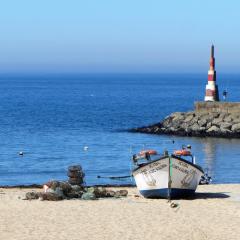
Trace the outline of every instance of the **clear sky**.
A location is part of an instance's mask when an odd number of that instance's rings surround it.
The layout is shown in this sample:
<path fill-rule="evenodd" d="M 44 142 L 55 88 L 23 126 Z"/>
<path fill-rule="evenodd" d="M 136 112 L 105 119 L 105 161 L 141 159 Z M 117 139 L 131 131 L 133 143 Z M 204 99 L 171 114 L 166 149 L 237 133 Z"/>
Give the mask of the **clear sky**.
<path fill-rule="evenodd" d="M 234 0 L 144 0 L 36 0 L 2 0 L 0 6 L 0 72 L 131 72 L 207 72 L 211 44 L 215 43 L 216 62 L 217 70 L 221 72 L 240 72 L 240 0 Z"/>

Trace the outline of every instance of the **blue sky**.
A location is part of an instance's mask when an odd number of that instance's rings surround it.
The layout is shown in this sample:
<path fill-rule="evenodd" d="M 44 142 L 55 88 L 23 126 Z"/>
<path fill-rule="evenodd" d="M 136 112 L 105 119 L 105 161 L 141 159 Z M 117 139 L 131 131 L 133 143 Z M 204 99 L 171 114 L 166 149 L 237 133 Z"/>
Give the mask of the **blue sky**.
<path fill-rule="evenodd" d="M 43 0 L 39 1 L 27 0 L 9 0 L 0 2 L 0 72 L 175 72 L 206 72 L 208 68 L 210 45 L 214 42 L 216 49 L 216 62 L 217 70 L 221 72 L 240 72 L 240 1 L 235 0 L 203 0 L 199 1 L 189 0 L 174 0 L 170 1 L 154 0 L 143 1 L 139 0 L 68 0 Z"/>

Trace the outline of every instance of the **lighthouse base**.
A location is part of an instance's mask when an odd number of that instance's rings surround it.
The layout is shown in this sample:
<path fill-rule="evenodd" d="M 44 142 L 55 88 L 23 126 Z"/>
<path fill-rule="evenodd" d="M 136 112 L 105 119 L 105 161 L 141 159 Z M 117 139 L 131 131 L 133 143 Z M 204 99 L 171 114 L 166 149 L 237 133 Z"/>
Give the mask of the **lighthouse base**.
<path fill-rule="evenodd" d="M 215 101 L 219 101 L 219 95 L 218 86 L 216 85 L 210 85 L 209 87 L 209 83 L 206 88 L 206 92 L 205 96 L 204 101 L 210 101 L 214 102 Z"/>

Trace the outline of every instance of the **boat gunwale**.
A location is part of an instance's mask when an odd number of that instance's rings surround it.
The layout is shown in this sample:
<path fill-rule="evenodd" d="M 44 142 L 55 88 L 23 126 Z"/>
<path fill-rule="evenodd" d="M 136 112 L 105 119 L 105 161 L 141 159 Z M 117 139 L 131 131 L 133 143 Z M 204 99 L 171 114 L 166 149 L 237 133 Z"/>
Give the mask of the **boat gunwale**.
<path fill-rule="evenodd" d="M 141 168 L 153 163 L 157 161 L 162 160 L 166 158 L 172 157 L 191 165 L 192 166 L 196 168 L 204 174 L 204 171 L 201 166 L 198 165 L 190 162 L 180 157 L 173 154 L 169 155 L 171 156 L 163 156 L 158 159 L 151 161 L 148 162 L 141 166 L 139 166 L 134 169 L 133 169 L 132 173 L 133 173 Z"/>

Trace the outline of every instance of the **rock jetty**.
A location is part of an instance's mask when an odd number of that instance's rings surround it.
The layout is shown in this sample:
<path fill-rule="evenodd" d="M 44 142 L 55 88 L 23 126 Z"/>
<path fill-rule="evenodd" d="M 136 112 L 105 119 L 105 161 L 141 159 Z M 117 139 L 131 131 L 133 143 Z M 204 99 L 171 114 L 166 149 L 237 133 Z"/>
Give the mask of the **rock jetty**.
<path fill-rule="evenodd" d="M 240 138 L 240 112 L 229 112 L 195 111 L 191 111 L 189 112 L 175 112 L 168 116 L 162 121 L 158 123 L 145 127 L 135 128 L 130 131 L 134 132 L 138 132 L 152 134 L 163 134 L 185 136 L 212 137 Z"/>

